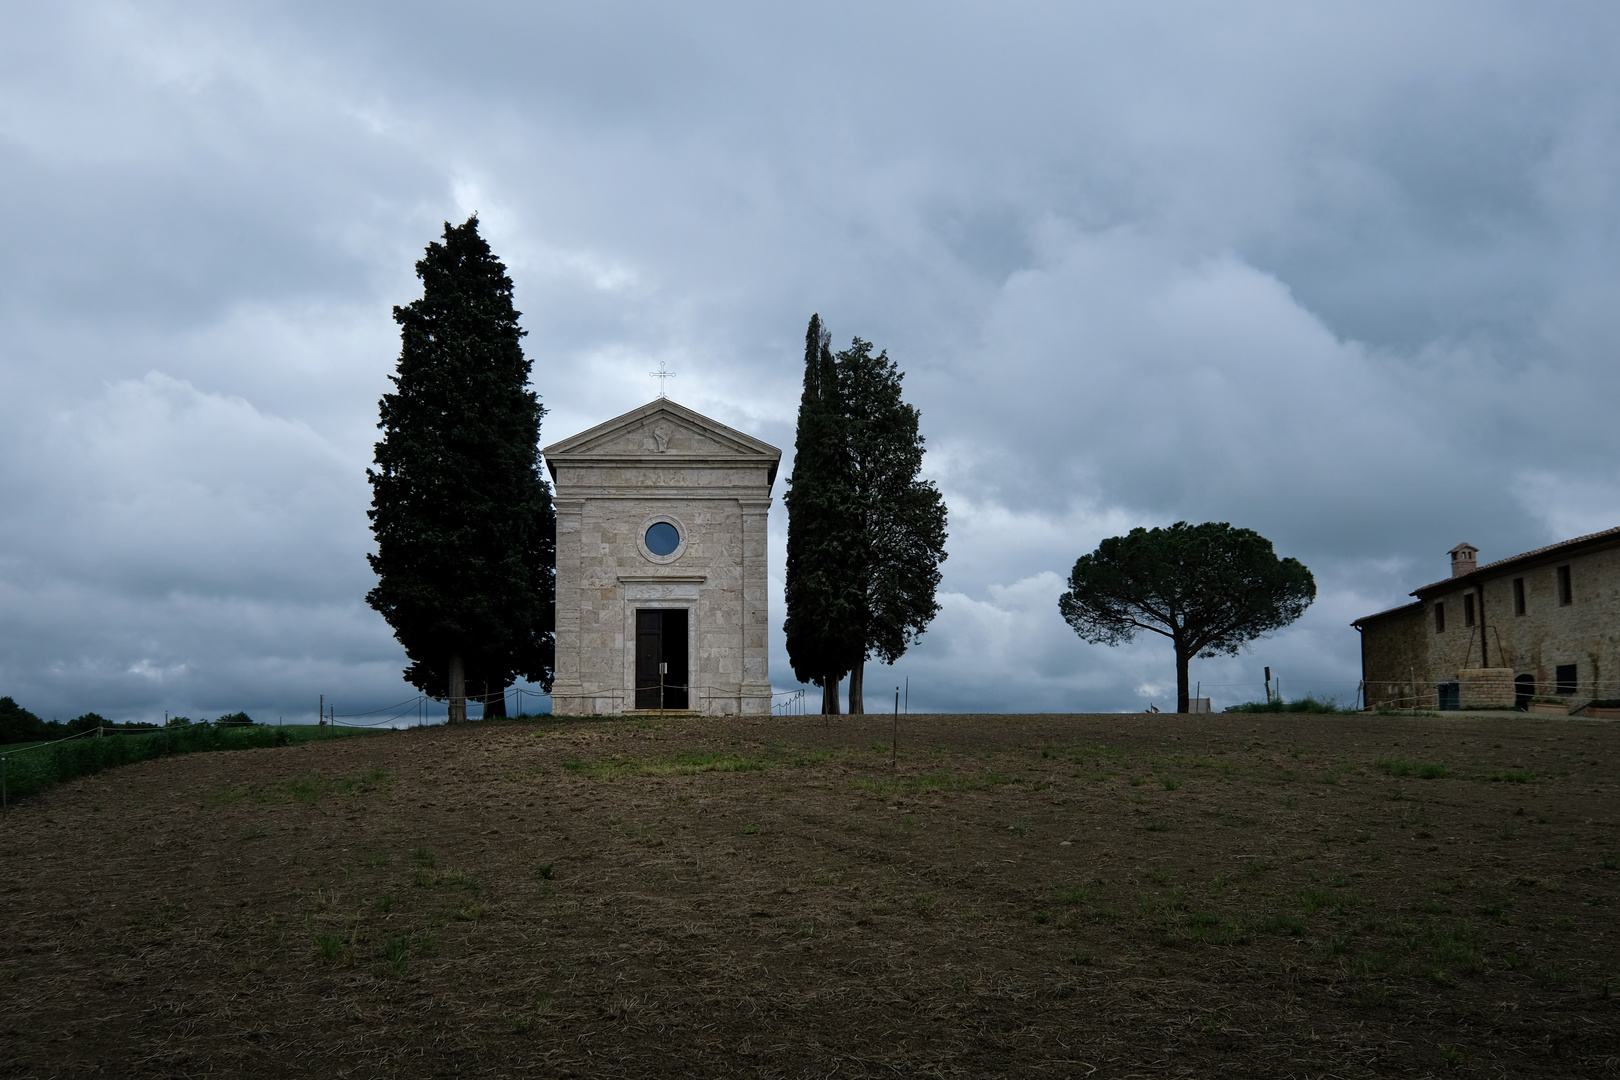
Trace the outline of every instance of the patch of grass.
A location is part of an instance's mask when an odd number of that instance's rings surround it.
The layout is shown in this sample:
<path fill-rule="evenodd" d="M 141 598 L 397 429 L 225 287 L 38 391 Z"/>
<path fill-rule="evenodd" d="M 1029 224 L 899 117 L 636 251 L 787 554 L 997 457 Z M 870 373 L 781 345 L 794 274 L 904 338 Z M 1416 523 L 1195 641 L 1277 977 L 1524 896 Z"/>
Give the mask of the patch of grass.
<path fill-rule="evenodd" d="M 402 936 L 388 938 L 383 948 L 381 958 L 384 969 L 395 978 L 403 977 L 407 966 L 409 951 L 409 938 Z"/>
<path fill-rule="evenodd" d="M 1313 915 L 1333 901 L 1331 894 L 1308 887 L 1299 889 L 1298 895 L 1307 915 Z"/>
<path fill-rule="evenodd" d="M 1528 769 L 1510 769 L 1494 771 L 1488 778 L 1490 782 L 1500 782 L 1524 784 L 1531 782 L 1533 776 Z"/>
<path fill-rule="evenodd" d="M 1532 971 L 1532 976 L 1536 982 L 1544 988 L 1553 989 L 1562 988 L 1568 981 L 1568 974 L 1566 970 L 1555 964 L 1541 965 Z"/>
<path fill-rule="evenodd" d="M 1077 951 L 1068 954 L 1065 958 L 1068 963 L 1080 966 L 1088 966 L 1094 964 L 1094 957 L 1092 953 L 1088 951 Z"/>
<path fill-rule="evenodd" d="M 481 895 L 481 885 L 474 879 L 461 871 L 452 871 L 440 877 L 440 884 L 465 891 L 475 896 Z"/>
<path fill-rule="evenodd" d="M 365 854 L 364 865 L 371 868 L 387 866 L 391 860 L 387 851 L 382 849 L 372 849 Z"/>
<path fill-rule="evenodd" d="M 391 911 L 395 902 L 395 897 L 391 894 L 385 894 L 376 901 L 375 906 L 376 910 L 381 913 L 387 913 Z"/>
<path fill-rule="evenodd" d="M 1305 936 L 1307 929 L 1307 925 L 1303 919 L 1298 917 L 1281 913 L 1275 913 L 1261 920 L 1257 928 L 1263 932 L 1279 935 L 1301 937 Z"/>
<path fill-rule="evenodd" d="M 413 852 L 412 857 L 414 865 L 419 868 L 432 869 L 436 864 L 436 856 L 432 851 L 422 847 L 417 847 Z"/>
<path fill-rule="evenodd" d="M 1164 789 L 1168 791 L 1178 790 L 1182 783 L 1177 779 L 1168 777 L 1164 777 L 1161 782 Z"/>
<path fill-rule="evenodd" d="M 1434 762 L 1421 762 L 1412 760 L 1391 758 L 1378 760 L 1374 762 L 1376 768 L 1388 775 L 1396 777 L 1416 777 L 1420 779 L 1434 779 L 1446 777 L 1449 771 L 1447 766 Z"/>
<path fill-rule="evenodd" d="M 761 831 L 759 826 L 756 824 L 751 824 L 746 826 L 743 830 L 744 835 L 758 835 Z"/>
<path fill-rule="evenodd" d="M 315 935 L 314 944 L 317 956 L 321 963 L 337 965 L 343 963 L 347 958 L 347 943 L 342 935 L 328 933 Z"/>
<path fill-rule="evenodd" d="M 536 872 L 541 879 L 550 880 L 554 879 L 554 862 L 548 861 L 537 865 Z"/>
<path fill-rule="evenodd" d="M 333 783 L 332 787 L 334 791 L 345 795 L 362 794 L 388 790 L 393 786 L 395 778 L 380 766 L 373 766 L 354 776 L 341 779 Z"/>
<path fill-rule="evenodd" d="M 1358 710 L 1339 707 L 1334 699 L 1320 700 L 1311 695 L 1284 703 L 1281 699 L 1275 699 L 1265 702 L 1248 702 L 1226 707 L 1223 711 L 1227 713 L 1300 713 L 1330 715 L 1355 714 Z"/>
<path fill-rule="evenodd" d="M 1169 831 L 1171 826 L 1166 820 L 1158 818 L 1150 818 L 1145 821 L 1143 826 L 1146 831 L 1155 832 L 1160 832 Z"/>

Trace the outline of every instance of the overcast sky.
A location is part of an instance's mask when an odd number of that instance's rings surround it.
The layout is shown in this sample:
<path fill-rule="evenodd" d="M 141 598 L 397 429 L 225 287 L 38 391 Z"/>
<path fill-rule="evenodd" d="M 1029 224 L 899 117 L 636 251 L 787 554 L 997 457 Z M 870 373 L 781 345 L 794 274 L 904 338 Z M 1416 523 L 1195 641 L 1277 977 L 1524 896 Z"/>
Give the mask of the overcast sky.
<path fill-rule="evenodd" d="M 1082 644 L 1055 607 L 1074 559 L 1130 526 L 1218 520 L 1256 529 L 1315 571 L 1320 598 L 1301 621 L 1238 658 L 1193 665 L 1216 706 L 1259 696 L 1260 667 L 1271 665 L 1289 696 L 1309 690 L 1349 701 L 1360 673 L 1351 622 L 1448 573 L 1445 550 L 1468 539 L 1486 561 L 1620 522 L 1620 364 L 1620 9 L 1609 3 L 1107 4 L 419 4 L 13 4 L 0 48 L 0 691 L 42 715 L 312 717 L 318 694 L 353 712 L 409 697 L 392 632 L 368 606 L 367 466 L 399 338 L 389 309 L 420 294 L 412 264 L 444 227 L 475 212 L 515 282 L 550 443 L 655 397 L 660 360 L 680 402 L 791 451 L 806 319 L 819 311 L 840 346 L 858 333 L 904 368 L 951 518 L 940 618 L 893 672 L 868 669 L 870 698 L 909 677 L 913 709 L 1009 711 L 1173 708 L 1172 653 L 1156 640 L 1116 649 Z M 782 482 L 771 518 L 775 686 L 793 687 L 781 634 Z"/>

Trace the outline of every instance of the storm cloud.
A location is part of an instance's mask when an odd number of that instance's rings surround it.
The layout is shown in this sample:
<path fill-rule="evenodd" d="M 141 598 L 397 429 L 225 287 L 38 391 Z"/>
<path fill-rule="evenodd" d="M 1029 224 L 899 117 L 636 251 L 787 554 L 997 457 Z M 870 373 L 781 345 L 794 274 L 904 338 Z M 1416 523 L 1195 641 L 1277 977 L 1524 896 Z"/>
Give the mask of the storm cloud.
<path fill-rule="evenodd" d="M 1113 711 L 1174 700 L 1168 645 L 1083 645 L 1055 610 L 1069 567 L 1101 539 L 1139 525 L 1218 519 L 1258 530 L 1316 572 L 1321 596 L 1303 620 L 1240 657 L 1194 664 L 1216 706 L 1258 695 L 1261 664 L 1282 673 L 1285 691 L 1351 697 L 1360 673 L 1354 619 L 1446 573 L 1445 549 L 1467 538 L 1489 559 L 1620 522 L 1617 340 L 1620 334 L 1620 15 L 1609 5 L 828 4 L 791 12 L 757 5 L 62 4 L 13 12 L 0 63 L 0 690 L 42 715 L 311 717 L 318 694 L 356 712 L 408 697 L 401 650 L 369 607 L 366 467 L 399 341 L 389 310 L 419 294 L 411 266 L 444 225 L 476 213 L 515 282 L 549 443 L 647 401 L 661 360 L 677 400 L 791 450 L 805 320 L 819 311 L 841 344 L 858 333 L 901 363 L 952 518 L 940 619 L 893 671 L 868 672 L 869 698 L 909 679 L 913 709 Z M 771 521 L 777 628 L 785 519 L 778 500 Z M 793 687 L 778 628 L 771 660 L 778 690 Z"/>

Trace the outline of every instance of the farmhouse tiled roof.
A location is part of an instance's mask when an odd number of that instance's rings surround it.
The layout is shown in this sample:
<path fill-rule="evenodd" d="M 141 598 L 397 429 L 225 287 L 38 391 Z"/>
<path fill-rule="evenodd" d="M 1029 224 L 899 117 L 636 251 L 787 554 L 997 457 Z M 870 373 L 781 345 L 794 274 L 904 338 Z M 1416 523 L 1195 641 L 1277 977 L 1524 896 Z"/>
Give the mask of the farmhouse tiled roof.
<path fill-rule="evenodd" d="M 1455 589 L 1460 583 L 1475 581 L 1518 566 L 1540 561 L 1563 552 L 1585 547 L 1620 544 L 1620 526 L 1546 546 L 1480 566 L 1465 574 L 1449 577 L 1413 590 L 1409 595 L 1422 598 L 1427 594 Z M 1358 627 L 1370 621 L 1407 611 L 1422 604 L 1420 600 L 1358 618 L 1350 625 Z"/>
<path fill-rule="evenodd" d="M 1410 595 L 1422 597 L 1426 593 L 1443 589 L 1453 589 L 1460 582 L 1472 580 L 1519 565 L 1540 561 L 1553 554 L 1585 546 L 1605 546 L 1609 543 L 1620 543 L 1620 526 L 1549 545 L 1483 565 L 1466 574 L 1448 578 L 1414 589 Z"/>
<path fill-rule="evenodd" d="M 1358 627 L 1367 622 L 1422 606 L 1422 601 L 1414 601 L 1403 605 L 1361 617 L 1353 621 L 1350 625 Z"/>

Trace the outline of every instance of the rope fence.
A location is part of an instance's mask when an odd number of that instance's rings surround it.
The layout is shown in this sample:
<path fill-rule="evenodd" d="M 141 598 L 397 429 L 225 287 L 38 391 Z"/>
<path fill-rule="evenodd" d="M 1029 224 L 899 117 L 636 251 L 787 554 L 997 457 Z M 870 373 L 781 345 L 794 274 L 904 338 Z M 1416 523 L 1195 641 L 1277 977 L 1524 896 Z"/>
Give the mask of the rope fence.
<path fill-rule="evenodd" d="M 383 707 L 340 713 L 322 697 L 318 709 L 321 724 L 357 728 L 377 728 L 397 725 L 400 720 L 413 716 L 418 726 L 448 716 L 449 702 L 447 698 L 421 694 Z M 606 711 L 623 712 L 628 701 L 634 694 L 662 689 L 672 697 L 683 691 L 689 699 L 685 707 L 671 701 L 662 708 L 669 712 L 706 711 L 718 703 L 734 701 L 740 711 L 743 695 L 736 685 L 719 686 L 702 683 L 668 684 L 653 683 L 629 688 L 609 688 L 578 695 L 588 699 L 604 699 L 611 703 Z M 546 698 L 550 696 L 533 690 L 518 688 L 504 692 L 470 693 L 463 696 L 466 706 L 485 706 L 509 696 L 516 696 L 514 716 L 538 715 L 527 712 L 525 697 Z M 771 693 L 773 715 L 803 715 L 807 691 L 801 689 Z"/>

